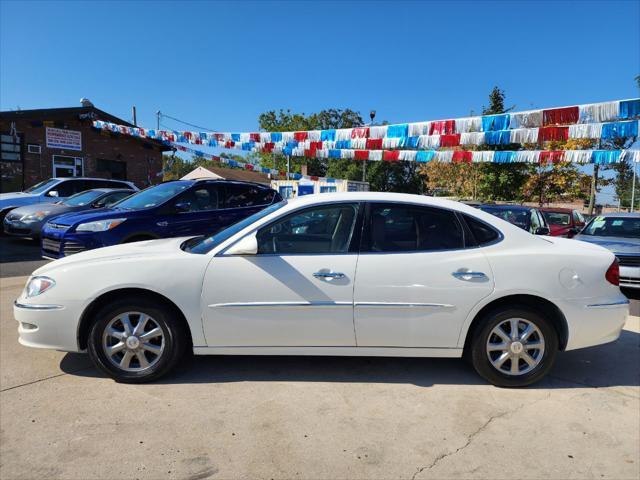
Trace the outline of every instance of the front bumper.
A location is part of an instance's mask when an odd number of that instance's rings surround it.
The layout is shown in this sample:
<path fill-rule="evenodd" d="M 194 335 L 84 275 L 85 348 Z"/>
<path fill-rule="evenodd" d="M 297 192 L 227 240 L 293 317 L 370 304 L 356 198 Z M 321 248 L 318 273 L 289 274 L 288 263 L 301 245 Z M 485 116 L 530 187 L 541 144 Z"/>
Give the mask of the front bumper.
<path fill-rule="evenodd" d="M 41 227 L 41 223 L 34 224 L 22 222 L 18 220 L 9 221 L 5 216 L 3 223 L 3 230 L 5 234 L 12 236 L 30 238 L 34 238 L 40 236 Z"/>
<path fill-rule="evenodd" d="M 19 322 L 18 331 L 20 344 L 30 347 L 52 349 L 78 353 L 77 330 L 77 319 L 69 307 L 51 304 L 27 304 L 18 299 L 14 304 L 14 318 Z"/>
<path fill-rule="evenodd" d="M 81 234 L 58 232 L 46 229 L 42 233 L 41 253 L 44 258 L 57 259 L 87 250 L 98 248 L 105 246 L 98 235 L 91 233 Z"/>

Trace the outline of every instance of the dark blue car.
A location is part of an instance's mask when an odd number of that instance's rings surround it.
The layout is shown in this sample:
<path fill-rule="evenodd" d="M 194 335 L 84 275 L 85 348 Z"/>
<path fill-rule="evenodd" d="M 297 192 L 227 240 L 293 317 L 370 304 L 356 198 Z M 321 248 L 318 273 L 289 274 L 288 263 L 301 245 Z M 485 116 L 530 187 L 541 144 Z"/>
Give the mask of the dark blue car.
<path fill-rule="evenodd" d="M 164 183 L 137 193 L 108 208 L 86 212 L 62 215 L 51 220 L 42 230 L 42 255 L 47 258 L 59 258 L 86 250 L 130 242 L 169 237 L 210 235 L 249 216 L 271 204 L 281 201 L 281 196 L 274 190 L 261 184 L 220 180 L 179 180 Z"/>

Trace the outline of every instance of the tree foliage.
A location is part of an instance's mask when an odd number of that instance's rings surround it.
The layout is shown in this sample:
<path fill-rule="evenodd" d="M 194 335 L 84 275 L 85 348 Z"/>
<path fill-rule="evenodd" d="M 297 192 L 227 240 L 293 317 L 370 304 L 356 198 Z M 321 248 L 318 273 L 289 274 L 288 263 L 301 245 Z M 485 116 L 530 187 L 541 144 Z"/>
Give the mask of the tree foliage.
<path fill-rule="evenodd" d="M 575 165 L 568 162 L 564 162 L 546 166 L 541 166 L 536 170 L 532 171 L 523 185 L 522 194 L 524 201 L 536 201 L 541 206 L 547 203 L 562 201 L 572 201 L 576 199 L 584 199 L 588 198 L 590 189 L 590 177 L 581 173 Z"/>
<path fill-rule="evenodd" d="M 634 171 L 634 164 L 624 161 L 619 163 L 608 166 L 606 170 L 613 170 L 616 174 L 614 178 L 611 182 L 614 186 L 615 192 L 621 207 L 628 208 L 631 206 Z M 634 199 L 634 210 L 640 209 L 640 177 L 636 174 L 635 183 L 636 181 L 636 191 Z"/>

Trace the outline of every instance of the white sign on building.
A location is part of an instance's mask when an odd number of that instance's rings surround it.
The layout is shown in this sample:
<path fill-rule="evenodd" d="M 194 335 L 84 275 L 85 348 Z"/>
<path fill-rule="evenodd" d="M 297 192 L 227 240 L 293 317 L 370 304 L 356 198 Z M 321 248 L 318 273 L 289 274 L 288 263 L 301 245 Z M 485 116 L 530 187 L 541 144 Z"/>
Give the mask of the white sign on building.
<path fill-rule="evenodd" d="M 46 130 L 46 146 L 49 148 L 53 148 L 82 151 L 81 131 L 69 130 L 47 127 Z"/>

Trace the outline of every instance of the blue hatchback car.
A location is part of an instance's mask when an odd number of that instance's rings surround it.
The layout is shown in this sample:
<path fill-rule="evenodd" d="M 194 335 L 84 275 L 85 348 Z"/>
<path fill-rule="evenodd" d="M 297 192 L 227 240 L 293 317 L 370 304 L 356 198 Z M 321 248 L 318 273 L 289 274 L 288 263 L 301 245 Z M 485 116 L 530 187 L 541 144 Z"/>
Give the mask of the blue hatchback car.
<path fill-rule="evenodd" d="M 271 204 L 281 201 L 281 196 L 274 190 L 261 184 L 221 180 L 178 180 L 160 184 L 137 193 L 105 209 L 62 215 L 53 219 L 45 225 L 42 231 L 42 255 L 46 258 L 59 258 L 86 250 L 130 242 L 169 237 L 210 235 L 251 215 Z"/>

